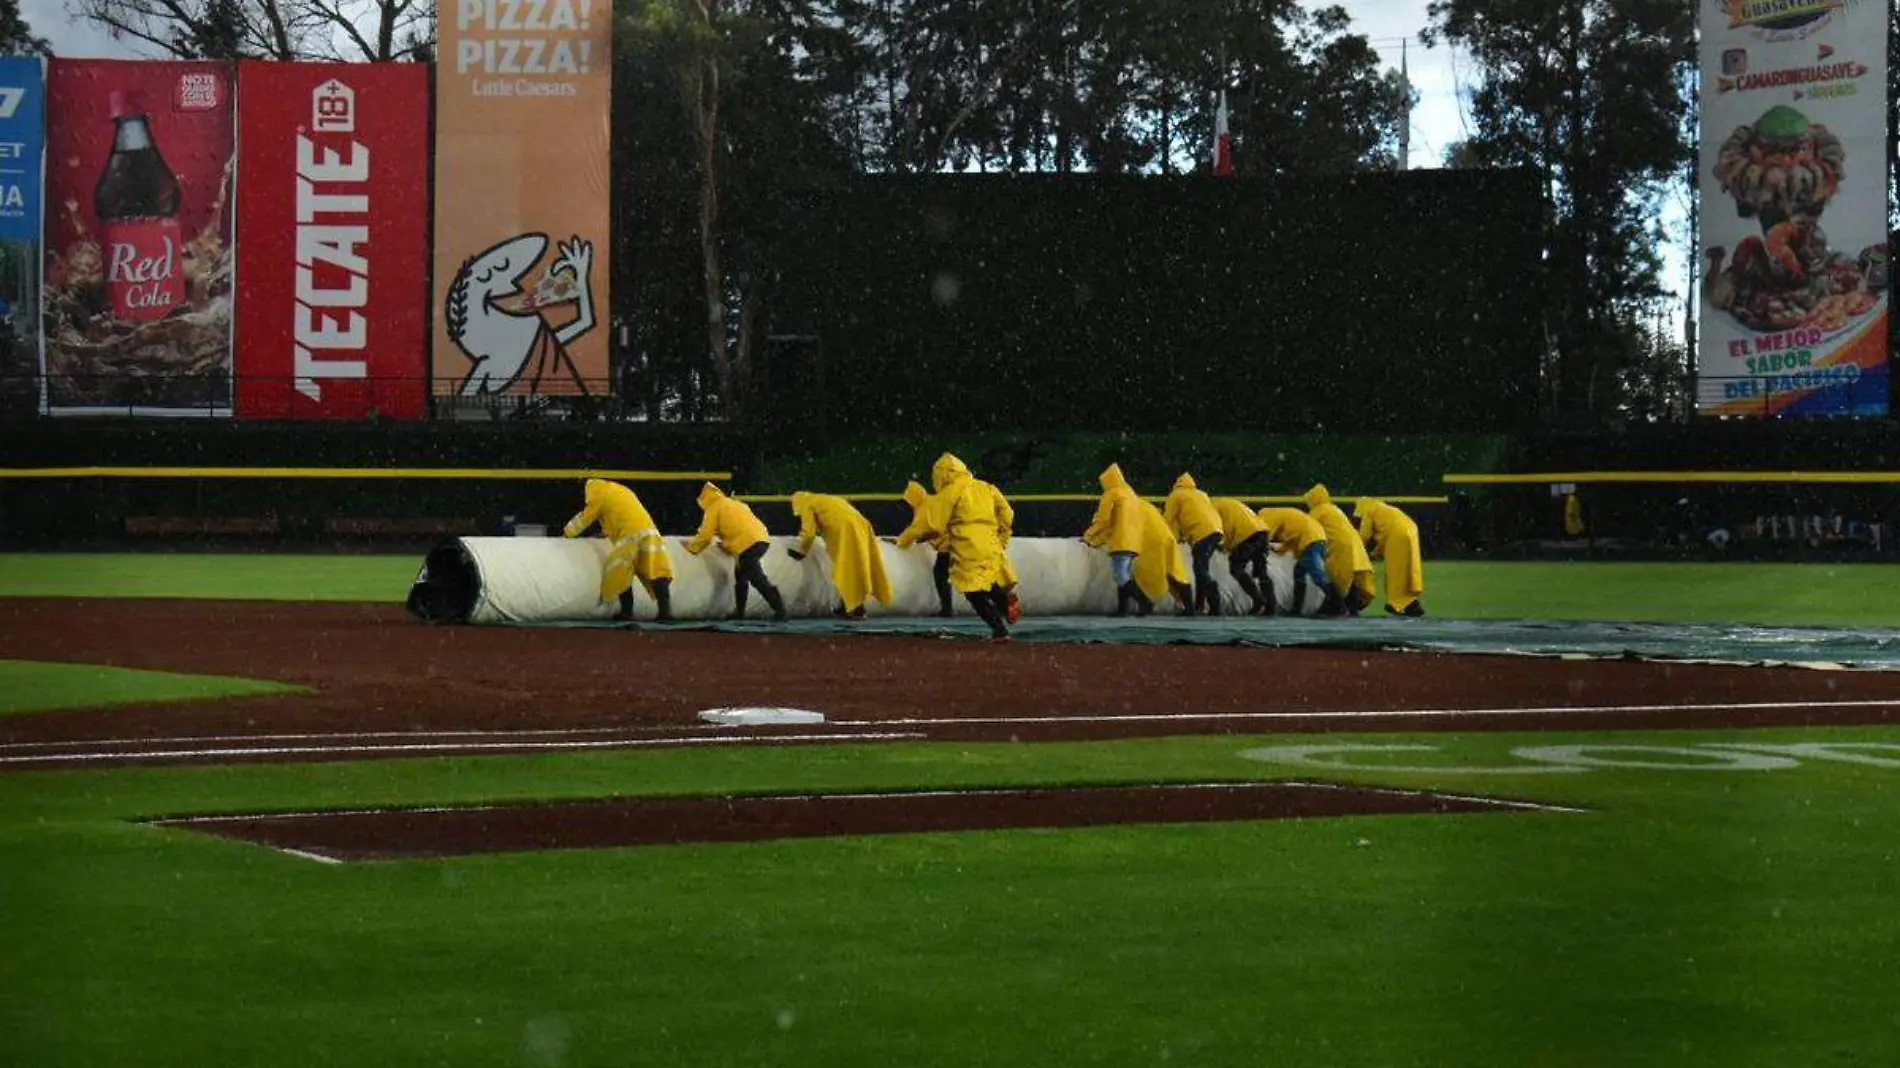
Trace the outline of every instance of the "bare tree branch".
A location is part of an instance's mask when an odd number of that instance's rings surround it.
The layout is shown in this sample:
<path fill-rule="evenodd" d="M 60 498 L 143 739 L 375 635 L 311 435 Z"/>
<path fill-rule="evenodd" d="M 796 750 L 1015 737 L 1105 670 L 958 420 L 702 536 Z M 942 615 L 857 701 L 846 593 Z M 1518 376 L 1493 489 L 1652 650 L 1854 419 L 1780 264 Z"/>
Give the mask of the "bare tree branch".
<path fill-rule="evenodd" d="M 183 59 L 201 55 L 207 41 L 234 41 L 240 54 L 280 60 L 321 59 L 348 61 L 392 61 L 430 48 L 434 40 L 429 24 L 432 5 L 422 0 L 228 0 L 214 5 L 213 0 L 78 0 L 76 15 L 103 27 L 116 37 L 129 38 Z"/>

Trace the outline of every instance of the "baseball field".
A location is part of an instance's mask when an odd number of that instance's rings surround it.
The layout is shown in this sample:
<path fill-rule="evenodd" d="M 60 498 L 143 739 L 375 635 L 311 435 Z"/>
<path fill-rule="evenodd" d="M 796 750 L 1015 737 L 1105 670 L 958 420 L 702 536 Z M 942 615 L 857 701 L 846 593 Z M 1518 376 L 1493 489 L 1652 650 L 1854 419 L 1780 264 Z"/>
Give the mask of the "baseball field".
<path fill-rule="evenodd" d="M 1196 642 L 1191 619 L 1160 640 L 1026 640 L 1000 647 L 934 632 L 853 634 L 838 627 L 430 627 L 403 614 L 414 557 L 0 554 L 0 1065 L 1216 1065 L 1599 1066 L 1868 1065 L 1900 1062 L 1892 964 L 1900 937 L 1900 672 L 1626 656 L 1506 656 L 1277 643 L 1264 628 L 1237 642 Z M 1900 574 L 1880 566 L 1431 563 L 1432 619 L 1757 625 L 1795 663 L 1841 638 L 1875 650 L 1900 643 Z M 700 712 L 760 705 L 823 714 L 822 722 L 722 726 Z"/>

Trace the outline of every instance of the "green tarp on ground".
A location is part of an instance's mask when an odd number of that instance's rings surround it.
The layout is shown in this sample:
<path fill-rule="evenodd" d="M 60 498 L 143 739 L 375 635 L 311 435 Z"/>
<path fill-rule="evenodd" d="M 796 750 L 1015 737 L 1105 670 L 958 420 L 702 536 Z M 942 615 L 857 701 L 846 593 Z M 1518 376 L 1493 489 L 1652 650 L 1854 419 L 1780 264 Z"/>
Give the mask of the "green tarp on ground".
<path fill-rule="evenodd" d="M 1363 618 L 1355 619 L 1150 617 L 1145 619 L 1064 617 L 1024 619 L 1013 631 L 1014 640 L 1029 643 L 1230 644 L 1259 646 L 1652 659 L 1900 670 L 1900 630 L 1775 627 L 1736 625 Z M 892 635 L 976 639 L 987 633 L 977 620 L 906 619 L 852 623 L 841 620 L 795 620 L 780 624 L 764 622 L 701 622 L 664 625 L 648 624 L 575 623 L 555 625 L 810 635 Z"/>

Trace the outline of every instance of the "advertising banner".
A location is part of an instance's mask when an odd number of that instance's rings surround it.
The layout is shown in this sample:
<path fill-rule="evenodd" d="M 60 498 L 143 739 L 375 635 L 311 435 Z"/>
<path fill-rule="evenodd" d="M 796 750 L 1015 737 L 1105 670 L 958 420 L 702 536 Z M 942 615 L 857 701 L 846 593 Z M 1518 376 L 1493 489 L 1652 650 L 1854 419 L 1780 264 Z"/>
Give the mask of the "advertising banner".
<path fill-rule="evenodd" d="M 1705 265 L 1701 296 L 1698 411 L 1715 415 L 1884 415 L 1888 407 L 1889 259 L 1885 159 L 1888 5 L 1847 0 L 1702 0 L 1700 249 Z"/>
<path fill-rule="evenodd" d="M 231 342 L 233 257 L 230 240 L 234 129 L 231 68 L 221 63 L 54 59 L 48 69 L 47 245 L 43 358 L 47 410 L 54 414 L 230 415 L 232 396 Z"/>
<path fill-rule="evenodd" d="M 41 403 L 39 366 L 41 243 L 44 146 L 44 86 L 42 62 L 38 57 L 0 57 L 0 415 L 31 414 Z"/>
<path fill-rule="evenodd" d="M 247 61 L 240 64 L 239 165 L 243 199 L 238 221 L 237 416 L 248 419 L 359 418 L 423 418 L 427 412 L 428 210 L 428 71 L 417 64 L 291 64 Z"/>
<path fill-rule="evenodd" d="M 441 5 L 437 67 L 434 376 L 436 392 L 467 397 L 501 394 L 529 397 L 605 392 L 608 387 L 607 268 L 598 258 L 608 249 L 612 5 L 606 0 L 454 0 Z"/>

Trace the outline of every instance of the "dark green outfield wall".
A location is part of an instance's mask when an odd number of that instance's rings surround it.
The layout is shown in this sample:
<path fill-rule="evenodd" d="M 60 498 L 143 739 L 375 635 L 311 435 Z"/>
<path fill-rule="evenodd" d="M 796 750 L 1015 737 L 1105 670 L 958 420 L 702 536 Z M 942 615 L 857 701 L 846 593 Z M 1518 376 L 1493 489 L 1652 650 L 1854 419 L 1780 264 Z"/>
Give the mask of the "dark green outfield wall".
<path fill-rule="evenodd" d="M 793 453 L 782 440 L 719 428 L 612 424 L 247 424 L 223 422 L 34 420 L 0 425 L 0 467 L 137 466 L 576 468 L 734 471 L 739 491 L 764 496 L 804 489 L 843 493 L 898 493 L 909 478 L 927 481 L 931 461 L 947 448 L 1015 496 L 1096 493 L 1096 475 L 1108 462 L 1120 463 L 1140 492 L 1161 496 L 1184 469 L 1215 494 L 1295 494 L 1322 480 L 1337 494 L 1451 495 L 1451 504 L 1409 506 L 1440 550 L 1493 547 L 1558 535 L 1561 513 L 1545 486 L 1450 491 L 1441 480 L 1448 473 L 1638 470 L 1900 470 L 1900 429 L 1888 422 L 1723 423 L 1590 434 L 1491 435 L 991 433 L 846 437 L 818 451 Z M 504 517 L 557 525 L 578 506 L 579 487 L 566 481 L 104 479 L 0 480 L 0 545 L 26 547 L 125 543 L 128 519 L 269 519 L 271 530 L 241 541 L 263 545 L 337 540 L 336 522 L 360 519 L 451 519 L 481 533 L 498 529 Z M 1700 538 L 1708 528 L 1745 522 L 1760 514 L 1841 514 L 1863 523 L 1900 520 L 1900 486 L 1717 486 L 1587 487 L 1585 497 L 1593 533 L 1653 542 Z M 686 531 L 697 525 L 696 480 L 641 484 L 640 491 L 664 529 Z M 1019 503 L 1023 533 L 1072 535 L 1089 517 L 1084 503 Z M 895 531 L 909 516 L 902 504 L 866 504 L 879 529 Z M 768 502 L 758 508 L 775 530 L 790 528 L 789 508 Z"/>

